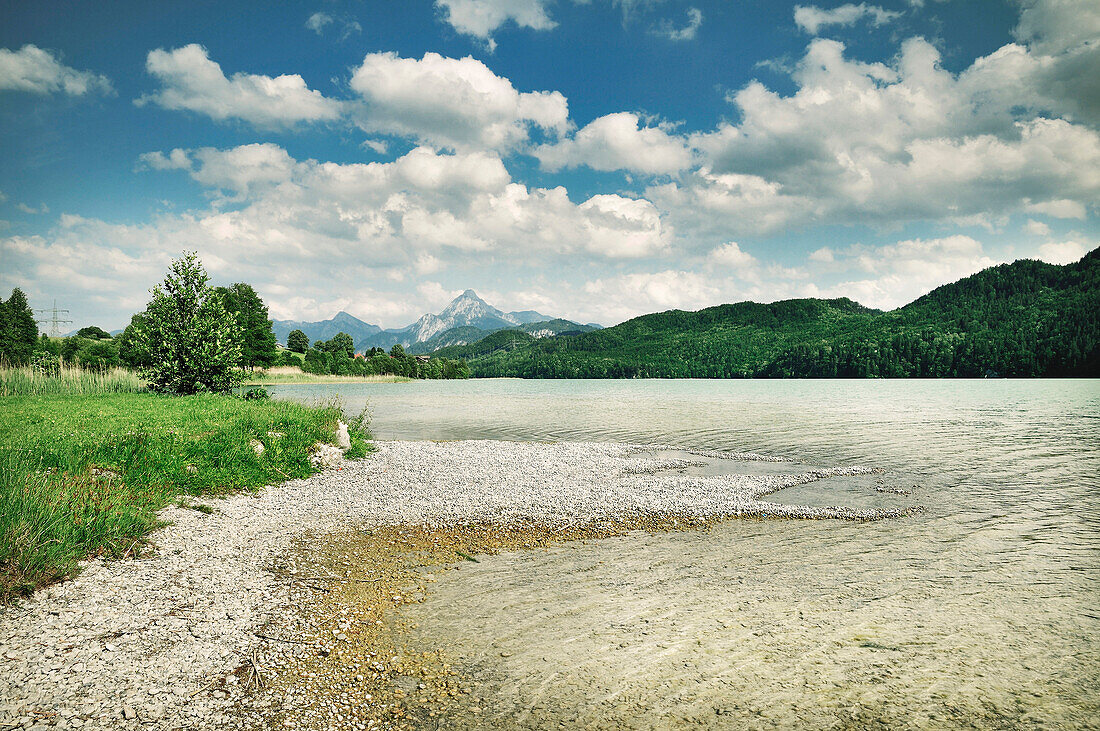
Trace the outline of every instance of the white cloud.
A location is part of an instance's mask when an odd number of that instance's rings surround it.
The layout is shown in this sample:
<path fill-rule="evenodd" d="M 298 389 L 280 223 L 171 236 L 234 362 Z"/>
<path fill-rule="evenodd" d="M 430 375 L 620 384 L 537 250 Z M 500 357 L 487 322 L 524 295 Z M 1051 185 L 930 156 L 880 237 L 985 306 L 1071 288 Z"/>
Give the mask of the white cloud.
<path fill-rule="evenodd" d="M 753 256 L 742 250 L 737 242 L 729 242 L 709 252 L 708 259 L 711 263 L 719 266 L 736 269 L 747 269 L 755 266 L 759 263 Z"/>
<path fill-rule="evenodd" d="M 46 94 L 58 92 L 78 96 L 96 92 L 110 94 L 114 92 L 111 83 L 107 77 L 88 71 L 81 71 L 65 65 L 51 52 L 31 44 L 27 44 L 17 51 L 0 48 L 0 91 L 5 90 L 21 91 L 38 94 Z"/>
<path fill-rule="evenodd" d="M 834 252 L 836 261 L 848 271 L 859 272 L 864 276 L 819 289 L 821 297 L 848 297 L 868 306 L 886 310 L 893 309 L 908 303 L 941 285 L 970 275 L 1000 262 L 985 254 L 982 243 L 968 236 L 955 235 L 936 239 L 913 239 L 876 247 L 854 246 L 840 252 Z"/>
<path fill-rule="evenodd" d="M 808 257 L 810 261 L 821 263 L 832 263 L 835 259 L 835 252 L 829 247 L 822 247 L 810 253 Z"/>
<path fill-rule="evenodd" d="M 160 90 L 135 100 L 138 105 L 154 103 L 166 109 L 191 111 L 206 115 L 216 120 L 238 119 L 266 128 L 293 126 L 298 123 L 336 120 L 341 114 L 341 103 L 323 96 L 320 92 L 309 89 L 299 74 L 274 77 L 237 72 L 227 79 L 219 64 L 209 58 L 206 50 L 195 43 L 169 51 L 158 49 L 148 53 L 146 68 L 163 85 Z"/>
<path fill-rule="evenodd" d="M 1039 247 L 1039 258 L 1049 263 L 1062 265 L 1076 262 L 1082 258 L 1091 248 L 1078 241 L 1071 240 L 1063 242 L 1053 242 L 1045 244 Z"/>
<path fill-rule="evenodd" d="M 672 235 L 650 201 L 605 193 L 574 204 L 564 188 L 531 188 L 513 181 L 498 156 L 480 152 L 441 154 L 426 148 L 415 149 L 392 162 L 344 164 L 292 159 L 281 147 L 266 143 L 221 150 L 206 148 L 146 154 L 142 159 L 147 169 L 180 170 L 211 191 L 233 194 L 235 205 L 223 207 L 219 198 L 207 209 L 159 217 L 148 224 L 130 226 L 68 216 L 46 236 L 0 238 L 0 258 L 36 283 L 36 297 L 60 287 L 86 303 L 108 291 L 123 299 L 97 306 L 117 319 L 144 306 L 147 289 L 162 277 L 169 257 L 194 249 L 217 281 L 247 281 L 272 297 L 271 312 L 278 317 L 332 316 L 331 305 L 393 325 L 405 325 L 428 310 L 426 294 L 379 290 L 443 271 L 449 278 L 464 270 L 479 278 L 487 266 L 504 261 L 511 270 L 556 268 L 582 271 L 603 262 L 624 262 L 665 253 Z M 399 306 L 385 307 L 371 299 L 399 301 Z"/>
<path fill-rule="evenodd" d="M 828 10 L 813 6 L 796 6 L 794 13 L 795 23 L 803 30 L 815 36 L 822 27 L 831 25 L 850 26 L 865 18 L 869 19 L 876 26 L 880 26 L 890 22 L 901 16 L 900 12 L 886 10 L 881 7 L 861 2 L 859 5 L 848 3 Z"/>
<path fill-rule="evenodd" d="M 334 18 L 329 14 L 322 12 L 315 12 L 306 20 L 305 27 L 313 31 L 321 36 L 325 28 L 334 22 Z"/>
<path fill-rule="evenodd" d="M 1024 230 L 1031 235 L 1040 236 L 1048 236 L 1050 233 L 1050 226 L 1044 223 L 1033 219 L 1029 219 L 1024 226 Z"/>
<path fill-rule="evenodd" d="M 648 273 L 632 273 L 598 278 L 585 283 L 580 294 L 585 296 L 574 298 L 575 306 L 585 314 L 584 319 L 598 319 L 601 323 L 613 324 L 640 314 L 674 309 L 695 310 L 724 301 L 723 290 L 707 277 L 695 272 L 670 270 Z"/>
<path fill-rule="evenodd" d="M 694 39 L 698 30 L 702 26 L 703 14 L 699 9 L 694 7 L 687 8 L 687 24 L 681 27 L 677 27 L 668 21 L 661 23 L 656 31 L 657 34 L 665 37 L 673 41 L 684 41 Z"/>
<path fill-rule="evenodd" d="M 311 15 L 304 24 L 306 28 L 313 31 L 319 36 L 323 35 L 326 29 L 330 27 L 340 30 L 339 39 L 344 40 L 354 33 L 362 33 L 362 27 L 358 21 L 344 17 L 337 18 L 327 13 L 319 11 Z"/>
<path fill-rule="evenodd" d="M 624 170 L 655 175 L 675 172 L 692 165 L 692 154 L 684 140 L 659 127 L 643 127 L 637 114 L 622 111 L 597 118 L 581 129 L 570 139 L 564 139 L 555 144 L 539 146 L 533 153 L 548 170 L 555 171 L 565 167 L 587 166 L 597 170 Z"/>
<path fill-rule="evenodd" d="M 460 33 L 472 36 L 485 42 L 490 50 L 494 50 L 496 46 L 491 34 L 510 20 L 518 26 L 538 30 L 550 30 L 558 25 L 547 14 L 545 0 L 436 0 L 435 7 L 441 13 L 443 20 Z"/>
<path fill-rule="evenodd" d="M 364 131 L 410 137 L 424 144 L 457 149 L 511 149 L 527 141 L 530 127 L 536 127 L 556 136 L 568 130 L 568 107 L 565 97 L 557 91 L 518 92 L 508 79 L 496 75 L 480 61 L 471 57 L 456 59 L 427 52 L 422 59 L 402 58 L 393 53 L 371 53 L 354 72 L 350 87 L 361 96 L 363 104 L 356 114 L 357 123 Z"/>
<path fill-rule="evenodd" d="M 1077 107 L 1052 100 L 1033 78 L 1015 72 L 1042 64 L 1020 46 L 1008 46 L 979 60 L 958 76 L 942 69 L 937 49 L 921 39 L 910 39 L 892 64 L 867 64 L 845 58 L 843 44 L 816 38 L 792 76 L 798 90 L 784 97 L 754 81 L 731 97 L 742 117 L 739 124 L 722 124 L 712 132 L 692 135 L 689 142 L 702 153 L 703 167 L 680 180 L 647 193 L 682 230 L 724 230 L 724 235 L 777 230 L 790 226 L 823 223 L 869 222 L 887 226 L 914 220 L 985 221 L 1021 210 L 1058 215 L 1085 215 L 1085 207 L 1100 198 L 1100 134 L 1087 126 L 1038 114 L 1044 109 Z"/>

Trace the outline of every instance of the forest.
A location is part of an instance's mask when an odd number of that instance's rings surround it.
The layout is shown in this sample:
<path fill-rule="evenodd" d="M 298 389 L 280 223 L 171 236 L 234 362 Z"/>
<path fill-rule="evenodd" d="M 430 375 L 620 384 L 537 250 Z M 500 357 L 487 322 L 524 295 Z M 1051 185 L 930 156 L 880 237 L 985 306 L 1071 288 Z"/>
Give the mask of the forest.
<path fill-rule="evenodd" d="M 645 315 L 600 331 L 536 340 L 525 333 L 503 330 L 471 345 L 439 350 L 435 355 L 468 359 L 473 377 L 576 378 L 730 378 L 1095 377 L 1100 375 L 1100 297 L 1100 250 L 1095 250 L 1078 262 L 1062 266 L 1027 260 L 993 267 L 938 289 L 898 309 L 887 312 L 870 309 L 848 299 L 802 299 L 763 304 L 748 302 L 717 306 L 694 312 L 676 310 Z"/>

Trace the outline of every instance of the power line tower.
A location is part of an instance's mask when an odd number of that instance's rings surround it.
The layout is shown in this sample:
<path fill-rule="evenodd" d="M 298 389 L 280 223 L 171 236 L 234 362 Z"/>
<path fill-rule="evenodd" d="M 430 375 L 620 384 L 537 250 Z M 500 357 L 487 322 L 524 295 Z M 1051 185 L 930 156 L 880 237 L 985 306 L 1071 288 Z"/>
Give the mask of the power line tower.
<path fill-rule="evenodd" d="M 40 309 L 34 309 L 35 316 L 42 316 L 41 319 L 36 319 L 36 323 L 43 325 L 49 325 L 49 335 L 56 337 L 61 335 L 60 325 L 65 324 L 72 324 L 72 319 L 62 319 L 62 315 L 70 315 L 69 309 L 58 309 L 55 299 L 52 308 Z"/>

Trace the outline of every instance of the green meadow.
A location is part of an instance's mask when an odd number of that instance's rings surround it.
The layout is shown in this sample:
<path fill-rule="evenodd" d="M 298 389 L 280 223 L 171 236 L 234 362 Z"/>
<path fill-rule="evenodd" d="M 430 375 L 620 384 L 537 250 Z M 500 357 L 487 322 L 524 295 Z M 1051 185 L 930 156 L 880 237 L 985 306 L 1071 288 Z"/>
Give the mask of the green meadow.
<path fill-rule="evenodd" d="M 284 401 L 248 400 L 228 395 L 165 396 L 144 391 L 139 378 L 125 371 L 103 374 L 75 371 L 47 378 L 24 369 L 0 369 L 0 598 L 9 599 L 73 574 L 80 560 L 93 555 L 120 557 L 139 553 L 149 532 L 158 526 L 157 511 L 182 497 L 223 496 L 314 473 L 308 454 L 315 442 L 333 442 L 338 419 L 344 418 L 338 403 L 311 407 Z M 361 424 L 353 424 L 351 458 L 366 454 L 368 436 Z M 254 448 L 257 441 L 265 446 L 261 455 Z"/>

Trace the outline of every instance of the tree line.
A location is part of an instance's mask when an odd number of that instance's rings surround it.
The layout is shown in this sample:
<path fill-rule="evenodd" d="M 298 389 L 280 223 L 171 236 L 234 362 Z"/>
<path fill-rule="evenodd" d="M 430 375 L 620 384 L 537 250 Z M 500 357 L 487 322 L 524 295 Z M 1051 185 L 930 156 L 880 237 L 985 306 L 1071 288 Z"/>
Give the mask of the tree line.
<path fill-rule="evenodd" d="M 242 369 L 265 368 L 280 364 L 301 366 L 308 373 L 346 375 L 393 374 L 417 378 L 469 378 L 469 370 L 464 361 L 432 358 L 424 363 L 406 354 L 398 345 L 392 354 L 356 355 L 351 337 L 342 332 L 329 341 L 295 352 L 278 348 L 266 305 L 250 285 L 238 282 L 228 287 L 209 287 L 209 278 L 195 254 L 188 254 L 173 262 L 164 281 L 151 290 L 152 298 L 144 311 L 133 316 L 128 326 L 116 337 L 96 326 L 81 328 L 75 335 L 60 339 L 40 334 L 24 293 L 17 287 L 7 301 L 0 300 L 0 364 L 18 367 L 29 366 L 45 373 L 56 373 L 63 363 L 97 371 L 124 366 L 139 371 L 154 391 L 183 394 L 204 391 L 225 392 L 241 381 Z M 292 344 L 299 347 L 304 334 L 297 330 Z"/>

